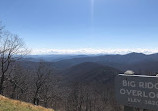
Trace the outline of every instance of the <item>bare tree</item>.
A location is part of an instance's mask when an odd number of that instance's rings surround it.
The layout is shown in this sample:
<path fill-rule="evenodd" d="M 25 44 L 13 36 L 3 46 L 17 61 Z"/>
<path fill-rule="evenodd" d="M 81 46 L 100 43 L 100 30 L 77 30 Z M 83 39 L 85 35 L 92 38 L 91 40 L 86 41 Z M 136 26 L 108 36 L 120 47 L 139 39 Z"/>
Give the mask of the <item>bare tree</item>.
<path fill-rule="evenodd" d="M 11 72 L 11 67 L 15 61 L 20 59 L 21 58 L 26 54 L 28 53 L 28 51 L 25 46 L 24 43 L 21 38 L 20 38 L 16 35 L 12 34 L 8 32 L 4 32 L 1 34 L 0 47 L 0 94 L 3 94 L 4 86 L 4 81 L 8 79 L 9 76 L 8 76 Z"/>
<path fill-rule="evenodd" d="M 10 97 L 14 99 L 21 99 L 20 96 L 25 96 L 23 95 L 27 92 L 28 86 L 27 80 L 28 78 L 28 71 L 21 66 L 20 64 L 16 64 L 14 67 L 14 71 L 13 69 L 11 76 L 10 74 L 9 79 L 8 83 L 9 81 L 12 85 L 12 89 L 11 93 L 10 91 L 11 95 Z"/>
<path fill-rule="evenodd" d="M 47 84 L 48 84 L 49 74 L 50 76 L 51 71 L 46 65 L 45 63 L 41 61 L 39 64 L 39 65 L 35 73 L 36 74 L 34 78 L 34 87 L 35 91 L 34 89 L 33 104 L 35 105 L 39 105 L 40 93 L 42 88 Z"/>

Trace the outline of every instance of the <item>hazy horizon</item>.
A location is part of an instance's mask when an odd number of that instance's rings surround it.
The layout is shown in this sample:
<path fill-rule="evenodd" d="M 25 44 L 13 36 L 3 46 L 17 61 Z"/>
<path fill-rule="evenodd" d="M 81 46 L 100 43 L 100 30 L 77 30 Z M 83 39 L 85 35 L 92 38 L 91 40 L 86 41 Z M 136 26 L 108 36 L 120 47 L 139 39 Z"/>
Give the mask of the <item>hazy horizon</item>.
<path fill-rule="evenodd" d="M 129 49 L 80 49 L 76 50 L 68 49 L 64 50 L 63 48 L 63 50 L 53 49 L 43 49 L 39 50 L 40 49 L 31 51 L 32 53 L 29 54 L 32 55 L 109 55 L 118 54 L 123 55 L 131 53 L 142 53 L 148 55 L 158 53 L 158 49 L 150 49 L 152 50 L 146 49 L 131 49 L 133 50 Z"/>

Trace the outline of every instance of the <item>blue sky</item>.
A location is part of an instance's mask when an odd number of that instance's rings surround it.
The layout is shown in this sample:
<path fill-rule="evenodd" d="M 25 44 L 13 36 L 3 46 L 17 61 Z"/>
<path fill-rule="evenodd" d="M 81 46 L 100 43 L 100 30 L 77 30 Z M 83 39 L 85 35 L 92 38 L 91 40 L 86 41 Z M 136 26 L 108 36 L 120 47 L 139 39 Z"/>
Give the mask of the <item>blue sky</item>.
<path fill-rule="evenodd" d="M 132 51 L 140 49 L 147 50 L 157 50 L 158 48 L 158 0 L 0 0 L 0 19 L 7 29 L 13 33 L 18 34 L 22 38 L 23 38 L 28 47 L 34 50 L 48 51 L 51 49 L 62 51 L 61 50 L 78 50 L 88 49 L 99 50 L 103 49 L 110 50 L 119 50 L 127 49 Z"/>

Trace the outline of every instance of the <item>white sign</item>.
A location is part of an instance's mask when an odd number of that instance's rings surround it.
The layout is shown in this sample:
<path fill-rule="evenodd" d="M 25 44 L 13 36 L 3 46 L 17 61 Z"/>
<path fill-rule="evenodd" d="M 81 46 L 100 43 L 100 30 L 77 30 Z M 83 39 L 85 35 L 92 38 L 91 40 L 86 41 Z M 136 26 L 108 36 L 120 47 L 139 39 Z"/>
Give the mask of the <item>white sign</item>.
<path fill-rule="evenodd" d="M 146 109 L 158 110 L 158 77 L 154 76 L 150 76 L 134 75 L 127 75 L 121 74 L 117 76 L 115 80 L 115 90 L 116 98 L 119 104 L 123 104 L 124 105 L 136 107 Z"/>

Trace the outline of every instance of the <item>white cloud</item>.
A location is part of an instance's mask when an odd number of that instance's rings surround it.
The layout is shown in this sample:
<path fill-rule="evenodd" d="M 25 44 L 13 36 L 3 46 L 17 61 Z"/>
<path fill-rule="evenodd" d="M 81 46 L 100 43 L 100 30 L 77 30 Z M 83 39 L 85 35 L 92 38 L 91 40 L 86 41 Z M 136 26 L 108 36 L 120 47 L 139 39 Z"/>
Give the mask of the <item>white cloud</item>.
<path fill-rule="evenodd" d="M 69 49 L 33 49 L 31 53 L 32 55 L 45 54 L 126 54 L 132 52 L 142 53 L 147 54 L 157 53 L 158 51 L 158 49 L 140 49 L 142 48 L 134 49 L 96 49 L 86 48 L 84 49 L 75 49 L 77 50 Z"/>

